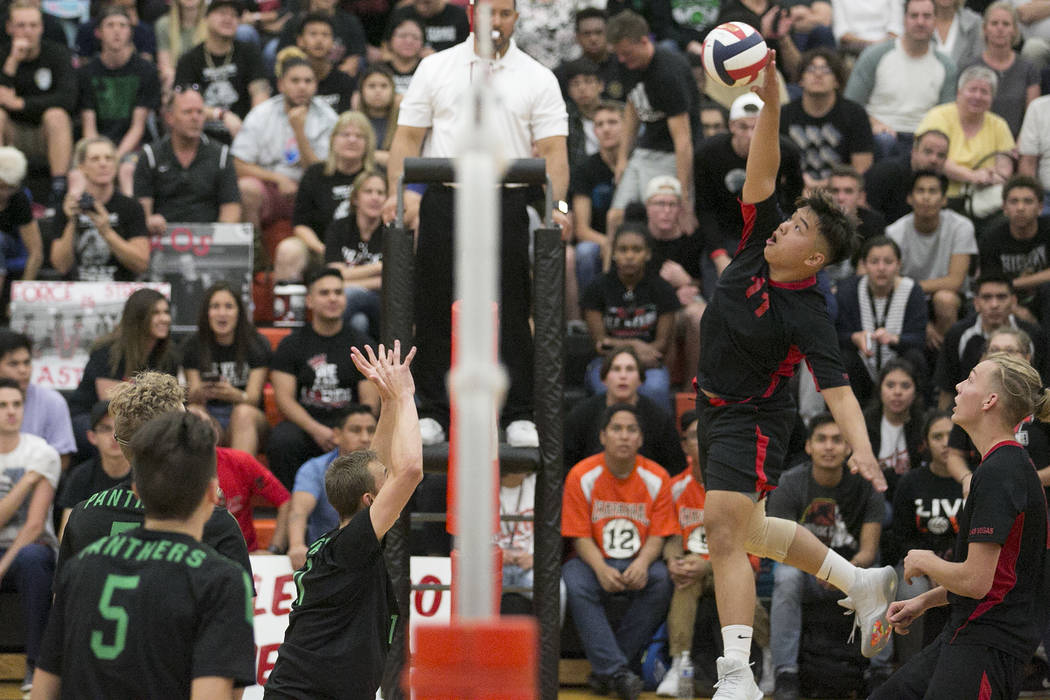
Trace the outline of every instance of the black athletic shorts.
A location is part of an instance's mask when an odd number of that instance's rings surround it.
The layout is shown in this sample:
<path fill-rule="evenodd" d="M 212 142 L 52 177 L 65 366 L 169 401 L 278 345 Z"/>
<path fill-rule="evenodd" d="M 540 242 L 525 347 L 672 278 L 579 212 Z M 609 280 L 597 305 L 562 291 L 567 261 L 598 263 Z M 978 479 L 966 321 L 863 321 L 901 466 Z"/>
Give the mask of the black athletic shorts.
<path fill-rule="evenodd" d="M 1018 697 L 1024 677 L 1025 662 L 1003 651 L 988 646 L 964 644 L 948 644 L 948 639 L 955 630 L 946 628 L 936 639 L 902 667 L 870 696 L 869 700 L 1011 700 Z"/>
<path fill-rule="evenodd" d="M 706 490 L 719 490 L 746 493 L 762 493 L 774 489 L 782 468 L 791 432 L 796 418 L 796 408 L 791 400 L 727 403 L 719 399 L 712 399 L 700 392 L 698 396 L 698 408 L 700 412 L 699 446 Z"/>

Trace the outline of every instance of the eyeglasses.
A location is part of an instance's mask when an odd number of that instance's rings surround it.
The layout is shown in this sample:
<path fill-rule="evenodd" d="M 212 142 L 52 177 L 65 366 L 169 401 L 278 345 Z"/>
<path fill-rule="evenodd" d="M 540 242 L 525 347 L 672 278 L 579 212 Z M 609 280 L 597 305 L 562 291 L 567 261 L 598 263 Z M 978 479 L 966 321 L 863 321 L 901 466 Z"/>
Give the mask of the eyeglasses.
<path fill-rule="evenodd" d="M 815 64 L 811 64 L 802 72 L 809 73 L 819 75 L 829 74 L 833 72 L 831 68 L 827 65 Z"/>
<path fill-rule="evenodd" d="M 199 84 L 195 83 L 188 83 L 184 84 L 180 84 L 173 87 L 173 94 L 181 94 L 185 92 L 190 92 L 201 93 L 201 88 Z"/>

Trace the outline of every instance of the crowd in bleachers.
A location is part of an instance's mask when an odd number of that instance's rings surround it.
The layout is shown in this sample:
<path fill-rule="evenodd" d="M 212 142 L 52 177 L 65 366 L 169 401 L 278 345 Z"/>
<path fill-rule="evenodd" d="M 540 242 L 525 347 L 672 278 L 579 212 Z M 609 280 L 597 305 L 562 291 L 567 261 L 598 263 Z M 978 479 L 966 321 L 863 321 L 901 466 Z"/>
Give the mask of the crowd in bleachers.
<path fill-rule="evenodd" d="M 715 621 L 703 528 L 703 486 L 695 414 L 681 414 L 675 394 L 691 392 L 701 346 L 700 320 L 745 226 L 738 202 L 761 100 L 745 88 L 729 89 L 706 77 L 700 60 L 705 32 L 724 20 L 751 23 L 776 51 L 783 100 L 778 195 L 785 213 L 803 193 L 824 188 L 857 225 L 860 243 L 852 258 L 818 275 L 854 392 L 867 408 L 868 432 L 890 486 L 882 495 L 844 468 L 849 449 L 803 369 L 797 383 L 799 410 L 782 487 L 770 497 L 770 513 L 801 522 L 857 566 L 896 565 L 913 546 L 949 554 L 966 478 L 980 457 L 948 417 L 956 385 L 992 348 L 1022 355 L 1046 373 L 1050 316 L 1050 3 L 1046 0 L 517 0 L 516 45 L 557 78 L 567 114 L 566 333 L 579 360 L 567 377 L 565 464 L 568 485 L 599 464 L 642 469 L 661 485 L 652 527 L 582 550 L 565 573 L 565 599 L 593 668 L 593 688 L 636 698 L 635 656 L 666 618 L 675 679 L 685 652 L 694 651 L 698 685 L 713 679 L 719 641 L 699 632 Z M 219 481 L 250 549 L 256 548 L 251 502 L 261 499 L 277 510 L 272 547 L 301 567 L 310 543 L 340 522 L 323 489 L 325 468 L 339 456 L 369 447 L 380 398 L 350 360 L 349 347 L 368 344 L 379 335 L 388 178 L 402 101 L 425 57 L 471 39 L 467 9 L 454 0 L 150 0 L 85 3 L 83 17 L 54 16 L 36 0 L 9 1 L 0 51 L 0 275 L 10 280 L 133 281 L 147 279 L 152 244 L 173 223 L 247 223 L 253 228 L 256 287 L 301 283 L 308 320 L 274 344 L 255 328 L 271 319 L 266 294 L 257 297 L 254 318 L 237 283 L 175 287 L 170 300 L 148 288 L 131 294 L 115 330 L 95 341 L 78 388 L 66 397 L 29 381 L 34 338 L 0 329 L 0 419 L 15 388 L 24 402 L 14 441 L 0 424 L 0 577 L 20 588 L 50 586 L 48 555 L 76 503 L 125 480 L 130 468 L 116 441 L 107 400 L 116 384 L 147 368 L 181 377 L 191 406 L 210 421 L 220 439 Z M 760 635 L 768 688 L 784 700 L 837 683 L 872 689 L 937 631 L 933 623 L 868 662 L 829 646 L 829 592 L 810 577 L 780 564 L 773 575 L 769 633 Z M 604 591 L 639 592 L 617 635 L 606 634 L 577 570 L 603 554 L 625 565 L 598 578 Z M 531 582 L 531 526 L 518 522 L 502 532 L 511 580 Z M 1050 428 L 1036 421 L 1018 428 L 1044 483 L 1050 485 Z M 504 513 L 529 513 L 534 482 L 514 476 L 500 489 Z M 577 542 L 593 532 L 576 508 L 582 496 L 566 487 L 565 536 Z M 532 416 L 517 413 L 503 435 L 513 447 L 537 446 Z M 422 512 L 444 507 L 444 480 L 428 474 L 413 506 Z M 171 303 L 192 304 L 198 329 L 184 338 L 172 335 Z M 423 443 L 444 441 L 448 416 L 421 408 Z M 405 226 L 421 228 L 420 190 L 405 190 Z M 667 564 L 660 579 L 630 567 L 640 553 Z M 426 537 L 414 546 L 422 553 L 447 554 L 448 539 Z M 32 477 L 8 455 L 21 451 L 42 464 Z M 47 619 L 40 597 L 24 596 L 30 619 Z M 39 645 L 39 623 L 26 639 L 30 664 Z M 18 431 L 43 438 L 20 445 Z"/>

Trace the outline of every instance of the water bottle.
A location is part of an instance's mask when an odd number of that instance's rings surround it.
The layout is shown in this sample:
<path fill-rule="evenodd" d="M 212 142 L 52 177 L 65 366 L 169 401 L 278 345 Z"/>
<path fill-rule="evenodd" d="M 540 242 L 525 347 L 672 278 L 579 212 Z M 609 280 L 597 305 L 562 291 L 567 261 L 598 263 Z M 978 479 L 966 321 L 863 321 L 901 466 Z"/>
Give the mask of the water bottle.
<path fill-rule="evenodd" d="M 690 651 L 683 651 L 681 655 L 676 697 L 679 698 L 694 698 L 694 667 L 690 657 Z"/>

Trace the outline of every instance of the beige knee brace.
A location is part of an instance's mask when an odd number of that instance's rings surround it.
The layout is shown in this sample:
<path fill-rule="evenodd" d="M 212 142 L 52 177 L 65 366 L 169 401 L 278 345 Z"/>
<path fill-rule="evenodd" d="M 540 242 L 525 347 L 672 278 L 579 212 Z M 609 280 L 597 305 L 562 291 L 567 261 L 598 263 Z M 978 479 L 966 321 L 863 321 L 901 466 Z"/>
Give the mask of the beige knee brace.
<path fill-rule="evenodd" d="M 784 560 L 795 535 L 797 523 L 785 519 L 766 516 L 765 507 L 765 499 L 756 503 L 748 524 L 748 535 L 746 546 L 748 552 L 760 557 L 770 558 L 778 562 Z"/>

